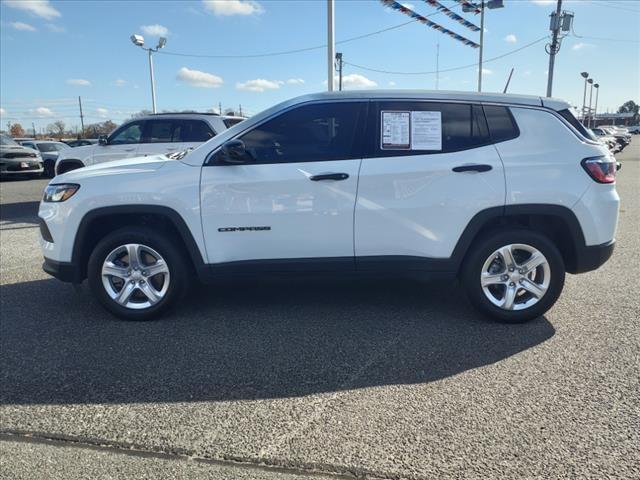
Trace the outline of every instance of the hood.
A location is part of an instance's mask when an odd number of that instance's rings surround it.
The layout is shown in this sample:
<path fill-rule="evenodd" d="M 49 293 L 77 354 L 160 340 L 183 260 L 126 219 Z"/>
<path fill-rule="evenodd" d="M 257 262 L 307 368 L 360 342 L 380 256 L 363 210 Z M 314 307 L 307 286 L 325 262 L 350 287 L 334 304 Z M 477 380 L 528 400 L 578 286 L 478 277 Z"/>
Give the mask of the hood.
<path fill-rule="evenodd" d="M 0 155 L 5 155 L 3 154 L 11 152 L 20 153 L 38 153 L 37 151 L 27 147 L 19 145 L 1 145 L 0 148 Z"/>
<path fill-rule="evenodd" d="M 120 175 L 124 174 L 129 175 L 133 174 L 154 172 L 163 166 L 168 162 L 176 162 L 163 155 L 156 155 L 152 156 L 137 157 L 101 163 L 77 169 L 55 177 L 53 183 L 82 181 L 82 179 L 100 176 Z"/>

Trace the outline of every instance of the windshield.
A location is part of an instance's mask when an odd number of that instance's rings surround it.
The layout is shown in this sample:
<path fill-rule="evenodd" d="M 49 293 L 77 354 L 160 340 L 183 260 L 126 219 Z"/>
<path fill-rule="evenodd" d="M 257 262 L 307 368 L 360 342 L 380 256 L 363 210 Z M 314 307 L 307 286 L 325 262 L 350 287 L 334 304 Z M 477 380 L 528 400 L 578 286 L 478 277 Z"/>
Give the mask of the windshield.
<path fill-rule="evenodd" d="M 0 135 L 0 145 L 14 146 L 18 146 L 20 145 L 11 138 L 5 135 Z"/>
<path fill-rule="evenodd" d="M 39 143 L 38 145 L 37 143 L 38 149 L 42 152 L 56 152 L 62 150 L 67 147 L 61 144 L 57 143 Z"/>

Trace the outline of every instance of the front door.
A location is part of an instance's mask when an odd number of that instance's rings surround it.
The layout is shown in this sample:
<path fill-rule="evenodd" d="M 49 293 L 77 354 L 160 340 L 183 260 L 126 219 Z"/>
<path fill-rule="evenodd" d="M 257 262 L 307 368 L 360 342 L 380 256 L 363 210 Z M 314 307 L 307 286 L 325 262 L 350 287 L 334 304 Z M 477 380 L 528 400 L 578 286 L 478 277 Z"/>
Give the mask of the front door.
<path fill-rule="evenodd" d="M 352 268 L 354 255 L 353 234 L 353 218 L 361 154 L 359 149 L 366 102 L 330 102 L 310 104 L 295 107 L 239 135 L 246 149 L 245 163 L 237 165 L 225 164 L 220 150 L 201 171 L 201 202 L 202 220 L 208 259 L 211 264 L 244 261 L 262 261 L 267 268 L 285 266 L 320 268 L 324 265 L 332 269 L 338 264 Z"/>
<path fill-rule="evenodd" d="M 115 131 L 108 139 L 106 144 L 97 145 L 94 150 L 93 159 L 93 163 L 99 163 L 133 157 L 135 157 L 141 140 L 144 123 L 143 121 L 135 121 L 124 125 Z"/>

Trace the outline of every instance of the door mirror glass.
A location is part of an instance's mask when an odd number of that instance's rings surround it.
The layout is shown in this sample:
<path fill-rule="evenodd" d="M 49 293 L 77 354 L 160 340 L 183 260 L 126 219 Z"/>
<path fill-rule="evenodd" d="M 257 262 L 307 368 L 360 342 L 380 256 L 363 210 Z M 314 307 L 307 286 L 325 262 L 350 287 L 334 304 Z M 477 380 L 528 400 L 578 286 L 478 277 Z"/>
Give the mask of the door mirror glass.
<path fill-rule="evenodd" d="M 240 164 L 247 163 L 250 159 L 250 157 L 246 151 L 244 141 L 235 139 L 228 141 L 222 145 L 221 150 L 222 155 L 221 159 L 224 163 L 233 164 Z"/>
<path fill-rule="evenodd" d="M 107 136 L 105 135 L 100 135 L 98 139 L 98 143 L 101 145 L 107 145 L 108 143 Z"/>

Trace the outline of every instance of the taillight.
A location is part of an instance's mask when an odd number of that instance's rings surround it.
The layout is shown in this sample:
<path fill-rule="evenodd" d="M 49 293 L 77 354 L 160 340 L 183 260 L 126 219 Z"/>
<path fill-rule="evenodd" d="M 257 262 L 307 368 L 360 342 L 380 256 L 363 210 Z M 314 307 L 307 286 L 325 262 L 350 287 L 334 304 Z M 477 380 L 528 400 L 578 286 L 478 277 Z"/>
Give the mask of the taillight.
<path fill-rule="evenodd" d="M 592 157 L 583 159 L 581 165 L 593 180 L 599 183 L 607 184 L 615 182 L 616 172 L 617 168 L 615 159 L 610 156 L 600 156 L 596 157 Z"/>

